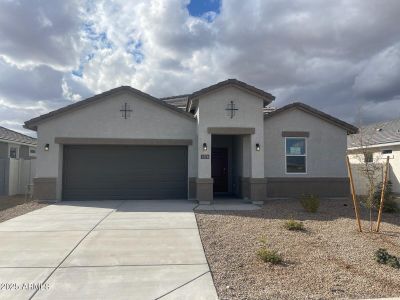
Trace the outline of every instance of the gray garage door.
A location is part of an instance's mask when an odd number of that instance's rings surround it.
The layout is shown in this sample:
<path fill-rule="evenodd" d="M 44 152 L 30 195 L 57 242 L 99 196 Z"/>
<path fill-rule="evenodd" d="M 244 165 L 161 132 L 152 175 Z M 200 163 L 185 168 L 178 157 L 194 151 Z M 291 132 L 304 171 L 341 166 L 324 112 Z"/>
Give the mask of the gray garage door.
<path fill-rule="evenodd" d="M 139 199 L 187 199 L 187 147 L 181 146 L 87 146 L 73 145 L 64 147 L 63 163 L 63 199 L 68 200 Z"/>

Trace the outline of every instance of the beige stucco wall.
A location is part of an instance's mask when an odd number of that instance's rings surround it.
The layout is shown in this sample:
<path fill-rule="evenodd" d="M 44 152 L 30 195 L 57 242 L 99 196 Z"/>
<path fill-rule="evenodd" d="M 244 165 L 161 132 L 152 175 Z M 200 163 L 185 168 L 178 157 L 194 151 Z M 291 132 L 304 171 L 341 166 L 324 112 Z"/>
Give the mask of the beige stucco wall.
<path fill-rule="evenodd" d="M 386 158 L 389 157 L 390 158 L 389 162 L 390 166 L 389 173 L 389 179 L 392 183 L 392 189 L 394 193 L 400 194 L 400 146 L 382 146 L 380 147 L 375 147 L 370 149 L 373 153 L 373 161 L 377 163 L 381 163 L 383 166 L 386 162 Z M 365 177 L 361 173 L 356 171 L 358 165 L 362 167 L 363 155 L 357 154 L 357 151 L 349 151 L 349 158 L 353 168 L 353 175 L 355 180 L 357 192 L 359 194 L 366 194 L 367 190 L 367 181 Z M 381 150 L 392 150 L 392 154 L 381 154 Z"/>
<path fill-rule="evenodd" d="M 346 131 L 317 117 L 297 109 L 292 109 L 270 118 L 266 118 L 264 125 L 264 132 L 265 177 L 347 177 L 345 161 L 347 142 L 347 138 Z M 307 174 L 286 174 L 285 165 L 285 137 L 282 137 L 282 131 L 306 131 L 310 134 L 307 140 L 307 163 Z"/>
<path fill-rule="evenodd" d="M 256 132 L 243 139 L 243 150 L 246 157 L 244 160 L 243 172 L 249 172 L 248 176 L 256 178 L 264 178 L 264 157 L 261 151 L 257 152 L 254 144 L 259 143 L 262 145 L 264 137 L 263 128 L 263 101 L 258 97 L 233 86 L 229 86 L 200 97 L 197 117 L 198 143 L 199 147 L 206 142 L 208 146 L 208 152 L 199 151 L 198 160 L 198 178 L 211 178 L 211 159 L 200 159 L 201 154 L 211 154 L 211 134 L 207 132 L 207 127 L 254 127 Z M 226 110 L 230 101 L 234 101 L 235 105 L 238 110 L 232 119 Z"/>
<path fill-rule="evenodd" d="M 96 138 L 152 139 L 192 139 L 193 143 L 188 149 L 189 178 L 197 175 L 197 148 L 196 129 L 196 122 L 179 113 L 166 109 L 159 105 L 131 93 L 123 92 L 99 101 L 88 106 L 43 122 L 38 128 L 37 168 L 35 177 L 46 178 L 57 177 L 57 198 L 61 198 L 62 146 L 54 142 L 55 137 Z M 128 119 L 122 118 L 120 110 L 125 101 L 133 111 Z M 50 151 L 44 151 L 44 144 L 50 144 Z"/>

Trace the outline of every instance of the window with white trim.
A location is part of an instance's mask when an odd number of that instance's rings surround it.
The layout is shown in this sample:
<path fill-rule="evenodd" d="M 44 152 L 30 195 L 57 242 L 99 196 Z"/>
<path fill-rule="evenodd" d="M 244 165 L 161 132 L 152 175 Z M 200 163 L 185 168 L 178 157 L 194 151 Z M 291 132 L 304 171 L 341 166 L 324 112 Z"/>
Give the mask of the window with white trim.
<path fill-rule="evenodd" d="M 373 161 L 373 152 L 365 152 L 364 155 L 364 163 L 372 163 Z"/>
<path fill-rule="evenodd" d="M 9 157 L 12 158 L 16 158 L 14 159 L 18 158 L 18 148 L 16 147 L 10 147 L 9 150 Z"/>
<path fill-rule="evenodd" d="M 286 167 L 286 173 L 296 174 L 302 174 L 306 173 L 307 168 L 306 167 L 307 152 L 306 151 L 306 138 L 300 137 L 286 137 L 285 141 Z"/>
<path fill-rule="evenodd" d="M 384 154 L 391 154 L 392 152 L 392 150 L 390 149 L 384 149 L 384 151 L 383 149 L 381 153 Z"/>

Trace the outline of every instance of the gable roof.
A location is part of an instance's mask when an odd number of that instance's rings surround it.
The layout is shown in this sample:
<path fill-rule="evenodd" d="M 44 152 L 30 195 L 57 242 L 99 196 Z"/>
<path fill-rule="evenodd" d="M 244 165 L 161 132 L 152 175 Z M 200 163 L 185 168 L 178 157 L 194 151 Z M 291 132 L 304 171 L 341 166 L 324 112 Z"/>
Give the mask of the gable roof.
<path fill-rule="evenodd" d="M 244 89 L 253 93 L 264 99 L 265 105 L 271 103 L 274 99 L 275 101 L 275 97 L 269 93 L 255 87 L 244 82 L 240 81 L 236 79 L 228 79 L 226 80 L 194 92 L 189 96 L 189 100 L 195 98 L 199 97 L 206 94 L 227 86 L 235 86 Z"/>
<path fill-rule="evenodd" d="M 20 133 L 6 128 L 1 126 L 0 127 L 0 141 L 15 142 L 35 146 L 37 145 L 37 140 L 34 138 Z"/>
<path fill-rule="evenodd" d="M 156 104 L 160 105 L 165 108 L 172 111 L 176 112 L 190 119 L 194 120 L 194 116 L 176 107 L 150 95 L 141 91 L 136 89 L 129 86 L 121 86 L 102 93 L 74 103 L 69 105 L 40 116 L 29 120 L 25 122 L 24 128 L 33 130 L 37 130 L 38 123 L 58 116 L 62 114 L 76 110 L 85 107 L 90 104 L 103 100 L 108 96 L 120 93 L 125 91 L 139 96 Z"/>
<path fill-rule="evenodd" d="M 360 133 L 351 135 L 348 136 L 348 148 L 353 148 L 360 147 L 360 139 L 361 135 L 365 135 L 368 140 L 368 145 L 363 146 L 386 145 L 384 144 L 400 143 L 400 119 L 395 119 L 397 120 L 384 121 L 364 126 L 360 129 Z"/>
<path fill-rule="evenodd" d="M 264 118 L 267 119 L 275 116 L 283 112 L 293 109 L 298 109 L 305 112 L 310 114 L 330 123 L 339 127 L 347 131 L 348 134 L 356 133 L 358 132 L 358 128 L 352 125 L 330 115 L 323 112 L 303 103 L 299 102 L 295 102 L 287 105 L 275 110 L 274 111 L 264 115 Z"/>
<path fill-rule="evenodd" d="M 187 110 L 186 109 L 188 98 L 190 94 L 186 94 L 182 95 L 179 95 L 166 97 L 158 98 L 161 100 L 167 103 L 179 108 L 183 110 Z"/>

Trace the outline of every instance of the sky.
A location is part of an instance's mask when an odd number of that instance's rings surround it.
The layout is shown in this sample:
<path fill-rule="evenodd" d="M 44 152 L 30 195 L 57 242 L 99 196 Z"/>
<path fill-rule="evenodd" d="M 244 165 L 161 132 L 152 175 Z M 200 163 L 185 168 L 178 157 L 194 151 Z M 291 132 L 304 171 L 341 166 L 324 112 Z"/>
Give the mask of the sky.
<path fill-rule="evenodd" d="M 391 119 L 400 118 L 400 1 L 396 0 L 245 0 L 85 0 L 14 0 L 0 0 L 0 125 L 25 133 L 35 134 L 22 128 L 23 121 L 121 85 L 129 85 L 157 97 L 189 93 L 229 78 L 236 78 L 276 95 L 273 107 L 280 107 L 291 102 L 300 101 L 356 125 Z"/>

